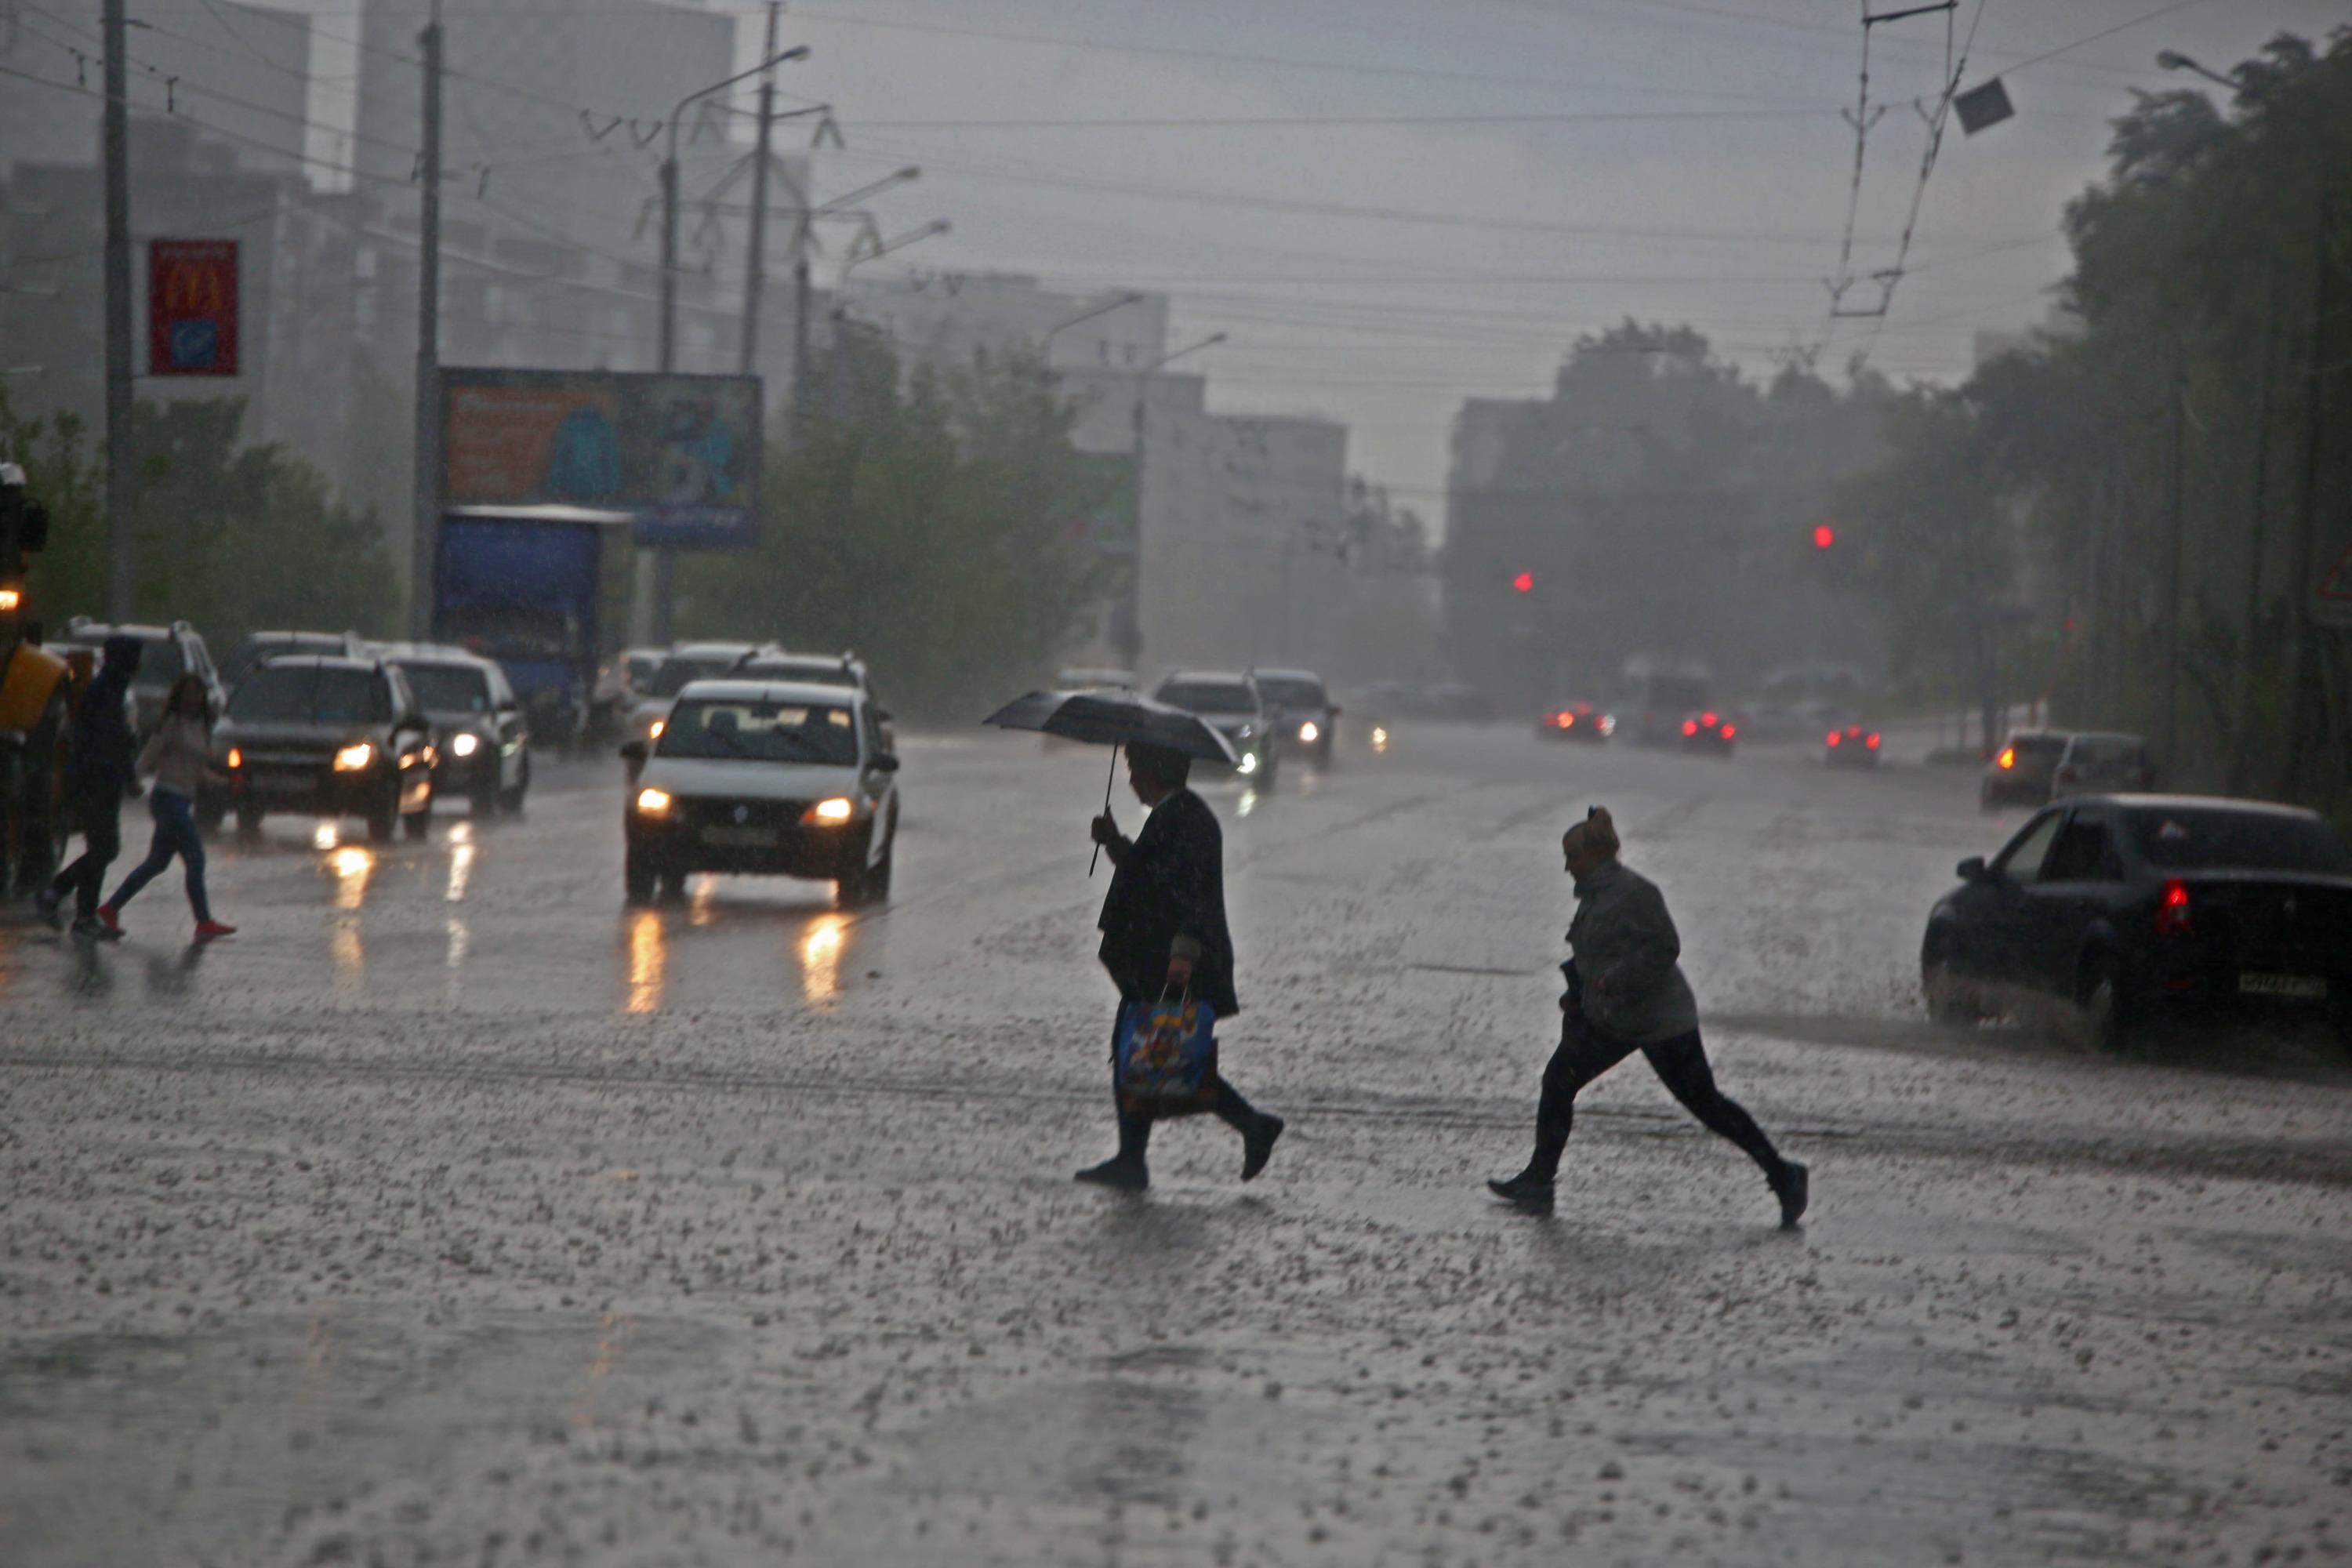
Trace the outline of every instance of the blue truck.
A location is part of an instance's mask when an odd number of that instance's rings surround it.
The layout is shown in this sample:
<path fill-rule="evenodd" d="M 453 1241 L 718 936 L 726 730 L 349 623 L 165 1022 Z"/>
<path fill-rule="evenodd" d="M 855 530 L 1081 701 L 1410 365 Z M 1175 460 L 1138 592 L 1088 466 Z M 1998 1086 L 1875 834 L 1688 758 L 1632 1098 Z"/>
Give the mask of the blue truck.
<path fill-rule="evenodd" d="M 461 646 L 501 664 L 528 716 L 532 735 L 541 742 L 573 746 L 585 737 L 599 665 L 619 648 L 625 637 L 632 581 L 631 513 L 572 505 L 457 506 L 443 510 L 436 554 L 432 624 L 433 641 Z"/>

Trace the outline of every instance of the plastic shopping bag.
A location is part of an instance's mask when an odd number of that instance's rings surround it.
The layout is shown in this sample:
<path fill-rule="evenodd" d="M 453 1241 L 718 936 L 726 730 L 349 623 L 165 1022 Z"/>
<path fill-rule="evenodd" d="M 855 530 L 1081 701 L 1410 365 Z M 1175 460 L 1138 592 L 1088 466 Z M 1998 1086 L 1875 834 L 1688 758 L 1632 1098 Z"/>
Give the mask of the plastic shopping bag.
<path fill-rule="evenodd" d="M 1213 1008 L 1187 993 L 1175 998 L 1165 996 L 1151 1004 L 1128 1004 L 1122 1010 L 1115 1065 L 1115 1085 L 1121 1110 L 1129 1115 L 1177 1116 L 1209 1109 L 1215 1101 L 1217 1083 Z"/>

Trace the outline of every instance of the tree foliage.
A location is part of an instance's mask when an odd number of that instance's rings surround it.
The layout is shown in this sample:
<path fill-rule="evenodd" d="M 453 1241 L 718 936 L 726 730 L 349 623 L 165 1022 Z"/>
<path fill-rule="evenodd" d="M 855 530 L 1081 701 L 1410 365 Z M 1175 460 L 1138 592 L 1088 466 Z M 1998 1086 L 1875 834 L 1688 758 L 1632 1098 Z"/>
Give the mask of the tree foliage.
<path fill-rule="evenodd" d="M 887 348 L 853 327 L 819 371 L 804 440 L 774 440 L 763 481 L 763 525 L 759 547 L 747 554 L 700 558 L 687 565 L 685 622 L 697 635 L 777 640 L 799 649 L 856 648 L 898 712 L 945 721 L 969 721 L 1046 673 L 1098 605 L 1108 582 L 1100 560 L 1067 537 L 1089 477 L 1068 439 L 1075 415 L 1033 360 L 982 361 L 954 372 L 921 370 L 905 380 Z"/>
<path fill-rule="evenodd" d="M 388 633 L 398 610 L 398 594 L 375 513 L 355 510 L 334 499 L 319 472 L 276 444 L 239 447 L 245 400 L 227 398 L 138 404 L 134 414 L 140 488 L 133 519 L 137 618 L 149 622 L 190 621 L 219 648 L 254 628 L 299 627 Z M 74 612 L 104 618 L 108 608 L 109 552 L 102 452 L 78 418 L 66 413 L 31 420 L 16 416 L 0 394 L 0 450 L 26 466 L 29 486 L 51 510 L 50 547 L 33 565 L 33 593 L 42 616 L 53 628 Z"/>

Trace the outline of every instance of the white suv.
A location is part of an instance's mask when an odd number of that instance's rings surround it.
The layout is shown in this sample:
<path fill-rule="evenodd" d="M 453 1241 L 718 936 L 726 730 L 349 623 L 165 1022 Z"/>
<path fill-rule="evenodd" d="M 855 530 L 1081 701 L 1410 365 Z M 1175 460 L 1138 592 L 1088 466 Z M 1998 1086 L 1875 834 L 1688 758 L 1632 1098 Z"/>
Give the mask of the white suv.
<path fill-rule="evenodd" d="M 679 690 L 659 736 L 624 746 L 632 773 L 625 816 L 626 893 L 633 904 L 682 891 L 685 877 L 697 871 L 773 875 L 833 880 L 844 908 L 884 902 L 889 894 L 898 815 L 898 758 L 884 741 L 877 709 L 866 693 L 848 687 L 724 679 L 695 681 Z"/>

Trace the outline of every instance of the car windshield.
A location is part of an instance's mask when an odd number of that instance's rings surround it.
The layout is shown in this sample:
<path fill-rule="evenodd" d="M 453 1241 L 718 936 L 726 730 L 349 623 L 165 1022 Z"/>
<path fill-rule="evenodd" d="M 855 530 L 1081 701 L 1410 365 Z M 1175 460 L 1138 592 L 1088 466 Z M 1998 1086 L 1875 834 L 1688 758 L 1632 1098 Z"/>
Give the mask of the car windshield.
<path fill-rule="evenodd" d="M 375 722 L 389 718 L 389 699 L 382 681 L 369 670 L 321 667 L 317 664 L 267 664 L 238 687 L 228 706 L 227 717 L 243 721 L 290 721 L 331 723 Z"/>
<path fill-rule="evenodd" d="M 1297 710 L 1319 710 L 1328 705 L 1328 696 L 1321 682 L 1310 679 L 1292 678 L 1260 677 L 1259 690 L 1270 707 Z"/>
<path fill-rule="evenodd" d="M 2138 763 L 2142 759 L 2142 745 L 2137 741 L 2123 738 L 2094 741 L 2077 740 L 2071 748 L 2070 760 L 2076 764 L 2095 767 L 2107 767 Z"/>
<path fill-rule="evenodd" d="M 431 712 L 485 713 L 490 710 L 491 697 L 487 673 L 478 667 L 468 665 L 404 663 L 401 667 L 421 707 Z"/>
<path fill-rule="evenodd" d="M 342 638 L 326 635 L 310 636 L 297 634 L 289 637 L 247 637 L 233 650 L 221 674 L 227 684 L 236 685 L 269 659 L 294 654 L 339 654 L 344 651 Z"/>
<path fill-rule="evenodd" d="M 855 671 L 835 661 L 770 659 L 751 662 L 732 673 L 739 679 L 792 681 L 854 689 L 858 684 Z"/>
<path fill-rule="evenodd" d="M 857 743 L 851 709 L 843 706 L 772 703 L 751 700 L 698 700 L 679 703 L 671 713 L 658 742 L 658 754 L 665 758 L 726 759 L 852 766 L 857 762 Z"/>
<path fill-rule="evenodd" d="M 632 687 L 642 689 L 656 677 L 661 660 L 652 656 L 631 656 L 625 661 L 626 677 Z"/>
<path fill-rule="evenodd" d="M 723 658 L 670 656 L 662 662 L 646 689 L 649 696 L 667 698 L 676 696 L 692 680 L 716 677 L 727 673 L 733 666 L 734 660 Z"/>
<path fill-rule="evenodd" d="M 1159 701 L 1199 714 L 1234 715 L 1258 712 L 1259 703 L 1249 687 L 1237 683 L 1194 681 L 1180 681 L 1162 686 L 1158 694 Z"/>
<path fill-rule="evenodd" d="M 2061 736 L 2022 736 L 2012 738 L 2007 744 L 2020 761 L 2052 762 L 2065 750 L 2067 738 Z"/>
<path fill-rule="evenodd" d="M 2126 812 L 2126 829 L 2148 863 L 2163 870 L 2264 869 L 2352 875 L 2352 849 L 2331 826 L 2317 818 L 2276 813 L 2187 807 Z"/>

